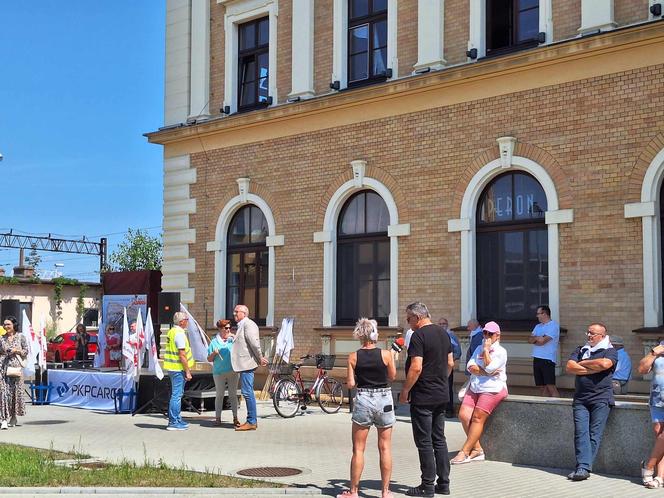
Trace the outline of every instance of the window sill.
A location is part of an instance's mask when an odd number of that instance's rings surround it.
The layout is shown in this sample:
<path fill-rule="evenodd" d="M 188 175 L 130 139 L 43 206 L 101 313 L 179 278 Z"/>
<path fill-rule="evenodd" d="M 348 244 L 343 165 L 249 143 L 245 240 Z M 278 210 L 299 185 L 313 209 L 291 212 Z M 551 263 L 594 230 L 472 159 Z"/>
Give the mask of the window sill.
<path fill-rule="evenodd" d="M 333 326 L 329 327 L 315 327 L 312 329 L 321 336 L 330 336 L 334 338 L 352 338 L 354 326 Z M 395 336 L 403 333 L 403 327 L 396 327 L 378 326 L 379 333 L 384 337 Z"/>

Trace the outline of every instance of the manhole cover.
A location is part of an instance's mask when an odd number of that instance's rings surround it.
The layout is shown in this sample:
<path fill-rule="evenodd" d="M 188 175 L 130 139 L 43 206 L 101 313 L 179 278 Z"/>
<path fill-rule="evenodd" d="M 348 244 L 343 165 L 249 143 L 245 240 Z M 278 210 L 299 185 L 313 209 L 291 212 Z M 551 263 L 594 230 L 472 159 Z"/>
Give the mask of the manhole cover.
<path fill-rule="evenodd" d="M 284 467 L 259 467 L 255 468 L 244 469 L 237 472 L 238 475 L 250 477 L 284 477 L 297 475 L 302 473 L 301 469 Z"/>

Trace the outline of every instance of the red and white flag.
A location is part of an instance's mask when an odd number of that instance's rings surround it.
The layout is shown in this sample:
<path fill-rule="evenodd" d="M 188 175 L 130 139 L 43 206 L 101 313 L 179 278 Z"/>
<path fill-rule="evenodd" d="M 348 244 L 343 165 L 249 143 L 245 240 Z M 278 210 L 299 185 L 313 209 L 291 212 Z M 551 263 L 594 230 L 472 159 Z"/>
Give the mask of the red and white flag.
<path fill-rule="evenodd" d="M 122 354 L 124 361 L 124 366 L 128 376 L 135 377 L 137 376 L 137 364 L 136 341 L 131 339 L 127 317 L 126 307 L 123 310 L 123 321 L 122 350 Z"/>
<path fill-rule="evenodd" d="M 48 343 L 46 319 L 43 313 L 40 318 L 39 337 L 39 346 L 40 350 L 39 359 L 39 366 L 42 371 L 46 370 L 47 368 L 46 356 Z"/>
<path fill-rule="evenodd" d="M 164 375 L 158 360 L 156 338 L 151 317 L 150 308 L 148 308 L 145 329 L 145 349 L 148 353 L 148 372 L 154 372 L 158 379 L 162 379 Z"/>

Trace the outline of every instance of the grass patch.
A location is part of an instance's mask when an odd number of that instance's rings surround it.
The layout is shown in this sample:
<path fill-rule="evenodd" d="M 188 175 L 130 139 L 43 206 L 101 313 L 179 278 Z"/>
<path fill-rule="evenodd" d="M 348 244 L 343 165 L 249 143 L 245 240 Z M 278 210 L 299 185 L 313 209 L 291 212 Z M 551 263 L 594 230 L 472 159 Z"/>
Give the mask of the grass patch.
<path fill-rule="evenodd" d="M 127 461 L 116 464 L 109 464 L 103 468 L 86 468 L 82 462 L 81 467 L 76 464 L 72 467 L 56 464 L 56 460 L 71 460 L 80 461 L 89 457 L 77 451 L 63 452 L 33 448 L 10 444 L 0 444 L 0 487 L 46 486 L 51 487 L 65 486 L 88 487 L 217 487 L 221 488 L 232 487 L 244 488 L 261 487 L 285 487 L 282 484 L 231 477 L 211 472 L 197 472 L 186 469 L 184 465 L 180 468 L 171 468 L 162 461 L 155 463 L 147 461 L 140 465 Z"/>

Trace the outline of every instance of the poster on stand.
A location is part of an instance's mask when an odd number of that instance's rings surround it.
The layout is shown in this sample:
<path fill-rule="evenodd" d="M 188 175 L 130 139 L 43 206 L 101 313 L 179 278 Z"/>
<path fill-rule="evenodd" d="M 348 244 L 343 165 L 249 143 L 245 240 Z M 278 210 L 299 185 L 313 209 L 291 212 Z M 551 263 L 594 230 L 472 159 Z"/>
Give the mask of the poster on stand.
<path fill-rule="evenodd" d="M 122 343 L 123 309 L 127 308 L 127 318 L 129 323 L 136 320 L 139 312 L 141 313 L 143 321 L 145 321 L 147 310 L 147 295 L 143 294 L 137 294 L 135 295 L 104 295 L 102 302 L 102 320 L 104 327 L 106 351 L 102 366 L 118 366 L 121 364 L 122 352 Z M 112 328 L 114 333 L 105 333 Z"/>

